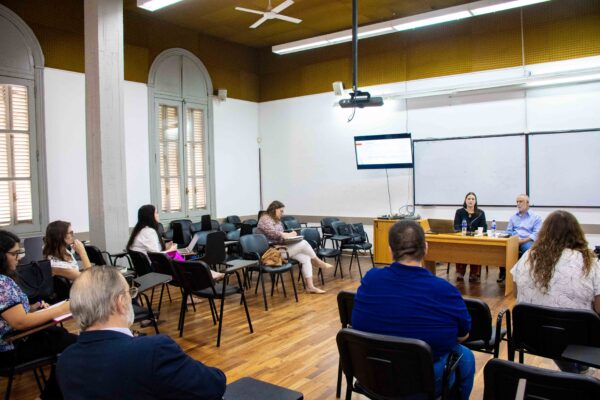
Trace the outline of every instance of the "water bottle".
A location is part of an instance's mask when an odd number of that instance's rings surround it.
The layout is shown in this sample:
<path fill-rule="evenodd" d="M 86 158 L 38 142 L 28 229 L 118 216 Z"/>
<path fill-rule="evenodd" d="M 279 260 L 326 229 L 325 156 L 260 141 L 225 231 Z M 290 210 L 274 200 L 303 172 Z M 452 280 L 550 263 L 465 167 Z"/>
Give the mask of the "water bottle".
<path fill-rule="evenodd" d="M 494 220 L 492 220 L 491 229 L 491 234 L 488 236 L 495 237 L 496 233 L 496 227 L 497 229 L 496 221 Z"/>
<path fill-rule="evenodd" d="M 462 220 L 461 228 L 461 232 L 463 236 L 466 236 L 467 232 L 467 220 L 465 219 Z"/>

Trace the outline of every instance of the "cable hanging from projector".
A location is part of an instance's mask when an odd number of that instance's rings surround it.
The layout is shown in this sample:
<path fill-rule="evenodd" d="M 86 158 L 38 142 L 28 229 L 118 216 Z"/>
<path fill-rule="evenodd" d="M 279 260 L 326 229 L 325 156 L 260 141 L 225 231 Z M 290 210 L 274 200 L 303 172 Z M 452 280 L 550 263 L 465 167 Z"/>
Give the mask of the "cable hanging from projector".
<path fill-rule="evenodd" d="M 338 102 L 341 108 L 353 108 L 353 112 L 349 118 L 348 122 L 352 121 L 357 107 L 359 108 L 379 106 L 383 105 L 383 97 L 372 97 L 369 92 L 358 90 L 358 77 L 357 79 L 358 71 L 358 0 L 352 0 L 352 52 L 353 64 L 352 87 L 352 91 L 349 99 L 343 99 Z"/>

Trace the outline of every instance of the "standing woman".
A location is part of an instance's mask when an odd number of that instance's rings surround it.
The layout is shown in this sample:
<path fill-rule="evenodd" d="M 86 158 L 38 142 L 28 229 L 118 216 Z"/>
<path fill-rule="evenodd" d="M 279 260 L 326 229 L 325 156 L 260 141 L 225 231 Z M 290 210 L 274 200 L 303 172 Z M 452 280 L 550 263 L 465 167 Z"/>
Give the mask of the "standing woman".
<path fill-rule="evenodd" d="M 301 270 L 306 282 L 306 291 L 310 293 L 325 293 L 325 291 L 314 286 L 312 267 L 323 268 L 332 268 L 332 266 L 318 258 L 311 246 L 306 240 L 295 243 L 286 245 L 289 257 L 298 260 L 301 264 Z M 284 212 L 284 204 L 279 201 L 273 201 L 259 219 L 257 228 L 257 232 L 263 234 L 271 241 L 280 244 L 286 239 L 297 236 L 297 232 L 284 232 L 283 224 L 281 222 L 281 218 Z"/>
<path fill-rule="evenodd" d="M 5 342 L 4 337 L 15 330 L 23 331 L 46 323 L 57 317 L 69 312 L 69 303 L 67 302 L 53 308 L 39 312 L 30 312 L 42 308 L 48 308 L 47 304 L 43 302 L 30 305 L 26 295 L 17 284 L 16 268 L 19 260 L 24 253 L 20 249 L 19 245 L 20 239 L 11 232 L 0 230 L 0 366 L 9 366 L 14 362 L 18 364 L 44 357 L 60 354 L 65 348 L 76 341 L 77 336 L 69 333 L 63 328 L 54 326 L 32 334 L 25 340 L 19 341 L 15 344 Z M 41 396 L 42 399 L 61 399 L 62 395 L 55 377 L 55 369 L 52 365 L 51 373 Z"/>
<path fill-rule="evenodd" d="M 483 210 L 478 209 L 476 194 L 470 191 L 465 197 L 462 208 L 456 210 L 454 221 L 454 229 L 457 231 L 461 231 L 462 227 L 462 222 L 464 219 L 467 223 L 467 230 L 470 232 L 476 231 L 479 227 L 483 228 L 484 232 L 487 231 L 487 224 L 485 214 Z M 471 265 L 469 280 L 471 282 L 480 282 L 481 265 Z M 457 280 L 463 280 L 466 270 L 466 264 L 456 263 L 456 276 Z"/>
<path fill-rule="evenodd" d="M 75 257 L 76 252 L 81 259 L 82 269 L 90 268 L 91 264 L 83 243 L 74 237 L 73 228 L 69 222 L 57 220 L 50 223 L 47 227 L 44 239 L 44 245 L 43 254 L 46 259 L 50 260 L 53 275 L 64 277 L 72 281 L 79 277 L 80 273 L 80 269 Z"/>

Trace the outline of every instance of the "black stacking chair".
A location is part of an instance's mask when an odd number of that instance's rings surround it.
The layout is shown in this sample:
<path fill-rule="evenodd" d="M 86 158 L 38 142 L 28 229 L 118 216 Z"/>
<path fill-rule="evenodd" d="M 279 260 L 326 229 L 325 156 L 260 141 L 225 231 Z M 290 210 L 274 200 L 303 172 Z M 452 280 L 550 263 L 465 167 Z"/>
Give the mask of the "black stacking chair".
<path fill-rule="evenodd" d="M 325 247 L 326 241 L 328 239 L 333 236 L 335 234 L 331 225 L 334 222 L 339 221 L 339 219 L 335 217 L 325 217 L 320 221 L 322 234 L 322 239 L 323 241 L 322 246 Z"/>
<path fill-rule="evenodd" d="M 581 310 L 554 308 L 521 303 L 514 306 L 512 313 L 512 333 L 509 325 L 509 360 L 513 362 L 515 350 L 519 352 L 519 362 L 523 364 L 525 352 L 535 355 L 555 359 L 561 359 L 561 355 L 568 345 L 579 345 L 593 347 L 600 347 L 600 316 L 591 310 Z"/>
<path fill-rule="evenodd" d="M 204 262 L 209 265 L 212 269 L 217 270 L 217 266 L 222 265 L 228 260 L 225 244 L 226 238 L 226 234 L 221 231 L 217 231 L 208 233 L 206 240 L 205 252 L 203 256 L 197 259 Z"/>
<path fill-rule="evenodd" d="M 19 264 L 26 264 L 37 261 L 45 259 L 43 255 L 43 237 L 40 236 L 36 237 L 24 238 L 23 245 L 25 250 L 25 254 L 23 258 L 19 262 Z"/>
<path fill-rule="evenodd" d="M 185 219 L 181 219 L 179 220 L 175 220 L 171 222 L 171 228 L 173 232 L 173 241 L 181 247 L 186 247 L 192 239 L 192 221 Z"/>
<path fill-rule="evenodd" d="M 242 224 L 240 228 L 240 232 L 239 236 L 241 237 L 245 235 L 253 234 L 253 226 L 243 223 Z"/>
<path fill-rule="evenodd" d="M 109 253 L 101 250 L 97 247 L 93 245 L 86 245 L 84 246 L 90 262 L 98 266 L 108 265 L 107 261 L 104 255 L 106 254 L 110 257 Z"/>
<path fill-rule="evenodd" d="M 350 400 L 353 392 L 361 393 L 371 399 L 378 399 L 382 400 L 407 398 L 416 399 L 435 399 L 435 379 L 433 367 L 434 362 L 430 346 L 423 341 L 417 339 L 405 338 L 375 334 L 344 328 L 339 331 L 336 338 L 343 370 L 347 382 L 346 399 Z M 448 398 L 450 391 L 448 383 L 451 372 L 456 370 L 458 360 L 455 354 L 450 354 L 444 373 L 442 399 Z M 455 379 L 455 384 L 453 390 L 457 390 L 459 379 Z"/>
<path fill-rule="evenodd" d="M 224 223 L 220 225 L 220 229 L 221 231 L 226 233 L 234 231 L 238 228 L 237 227 L 235 224 L 227 222 Z M 240 224 L 241 226 L 241 223 Z"/>
<path fill-rule="evenodd" d="M 179 289 L 183 296 L 183 292 L 181 282 L 177 278 L 174 272 L 173 260 L 169 256 L 164 253 L 160 252 L 148 252 L 148 257 L 155 272 L 162 274 L 171 276 L 171 280 L 165 285 L 161 288 L 161 292 L 160 296 L 162 300 L 163 292 L 166 285 L 169 302 L 173 302 L 172 301 L 169 288 L 170 285 Z M 194 310 L 195 312 L 195 305 L 192 303 Z M 159 311 L 160 309 L 160 302 L 159 304 Z"/>
<path fill-rule="evenodd" d="M 239 228 L 239 224 L 240 226 L 242 222 L 239 216 L 235 215 L 229 215 L 231 216 L 227 216 L 225 220 L 227 224 L 228 223 L 232 224 L 237 228 Z"/>
<path fill-rule="evenodd" d="M 566 399 L 589 400 L 595 400 L 600 399 L 600 380 L 588 376 L 558 371 L 549 370 L 498 359 L 490 359 L 484 368 L 484 400 L 524 399 L 529 400 L 562 400 Z M 522 386 L 522 397 L 516 397 L 520 381 Z"/>
<path fill-rule="evenodd" d="M 145 293 L 138 293 L 138 297 L 143 298 L 146 304 L 145 308 L 143 305 L 134 303 L 133 301 L 132 305 L 134 312 L 134 323 L 138 323 L 144 321 L 150 321 L 154 328 L 156 334 L 160 334 L 157 321 L 158 314 L 153 313 L 151 300 L 147 296 Z"/>
<path fill-rule="evenodd" d="M 490 310 L 487 304 L 479 299 L 471 299 L 463 298 L 472 320 L 471 330 L 467 341 L 461 344 L 472 350 L 492 354 L 494 358 L 498 358 L 500 343 L 506 336 L 507 330 L 502 328 L 503 319 L 505 314 L 507 319 L 507 326 L 511 317 L 509 309 L 502 309 L 497 315 L 495 328 L 492 324 L 492 318 Z"/>
<path fill-rule="evenodd" d="M 132 250 L 128 250 L 128 255 L 132 263 L 135 272 L 138 277 L 145 275 L 151 272 L 156 272 L 153 267 L 149 260 L 148 256 L 143 253 L 136 251 Z M 161 287 L 158 310 L 160 310 L 162 303 L 164 289 L 167 284 L 165 282 Z M 152 288 L 150 299 L 150 303 L 152 305 L 155 288 Z"/>
<path fill-rule="evenodd" d="M 285 263 L 280 266 L 268 266 L 260 263 L 261 257 L 269 247 L 268 241 L 264 235 L 260 234 L 250 234 L 239 237 L 244 259 L 259 260 L 258 267 L 247 269 L 250 271 L 258 271 L 258 278 L 255 290 L 255 294 L 257 293 L 259 282 L 262 286 L 263 299 L 266 312 L 268 307 L 264 283 L 264 279 L 263 274 L 267 273 L 271 275 L 271 296 L 273 296 L 275 285 L 275 276 L 280 276 L 283 290 L 284 296 L 287 297 L 284 281 L 282 274 L 286 272 L 290 273 L 295 299 L 298 303 L 298 298 L 293 273 L 293 267 L 291 263 Z"/>
<path fill-rule="evenodd" d="M 259 222 L 255 219 L 247 219 L 243 221 L 243 223 L 251 226 L 252 227 L 256 227 L 258 223 Z"/>
<path fill-rule="evenodd" d="M 361 223 L 352 225 L 340 221 L 336 221 L 331 223 L 334 234 L 333 238 L 339 235 L 347 238 L 342 240 L 337 240 L 337 245 L 340 250 L 344 250 L 347 249 L 352 250 L 351 258 L 349 268 L 349 274 L 351 270 L 354 258 L 356 258 L 361 280 L 363 276 L 358 251 L 368 251 L 372 262 L 372 266 L 374 267 L 373 255 L 371 250 L 372 244 L 368 241 L 368 237 Z"/>
<path fill-rule="evenodd" d="M 240 294 L 245 311 L 250 332 L 253 333 L 253 330 L 241 281 L 238 271 L 235 271 L 238 283 L 237 286 L 228 285 L 228 274 L 222 283 L 215 283 L 209 268 L 207 264 L 201 261 L 184 262 L 180 261 L 174 261 L 173 263 L 183 287 L 184 294 L 182 298 L 178 328 L 180 337 L 182 337 L 187 306 L 187 298 L 193 295 L 208 299 L 214 324 L 219 321 L 217 340 L 217 347 L 220 347 L 220 342 L 223 318 L 224 302 L 226 297 L 235 294 Z M 216 310 L 215 299 L 220 299 L 220 310 L 218 316 Z"/>
<path fill-rule="evenodd" d="M 341 328 L 351 328 L 352 313 L 356 292 L 344 291 L 340 291 L 337 296 L 337 301 L 340 320 L 341 324 Z M 337 381 L 336 388 L 336 396 L 338 399 L 341 395 L 342 367 L 341 359 L 340 357 L 339 361 Z"/>

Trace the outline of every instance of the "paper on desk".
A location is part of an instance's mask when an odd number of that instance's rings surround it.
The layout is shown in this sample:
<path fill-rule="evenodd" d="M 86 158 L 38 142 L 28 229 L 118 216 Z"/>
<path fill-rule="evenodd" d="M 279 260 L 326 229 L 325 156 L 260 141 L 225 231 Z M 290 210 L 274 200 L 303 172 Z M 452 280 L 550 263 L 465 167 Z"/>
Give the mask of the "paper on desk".
<path fill-rule="evenodd" d="M 60 322 L 64 320 L 68 319 L 72 317 L 72 313 L 68 313 L 61 315 L 54 318 L 53 319 L 54 322 Z M 42 312 L 59 306 L 66 302 L 68 300 L 64 300 L 62 301 L 54 304 L 44 309 L 37 310 L 39 311 L 37 312 Z"/>

